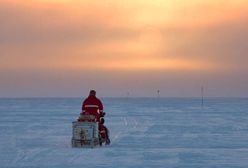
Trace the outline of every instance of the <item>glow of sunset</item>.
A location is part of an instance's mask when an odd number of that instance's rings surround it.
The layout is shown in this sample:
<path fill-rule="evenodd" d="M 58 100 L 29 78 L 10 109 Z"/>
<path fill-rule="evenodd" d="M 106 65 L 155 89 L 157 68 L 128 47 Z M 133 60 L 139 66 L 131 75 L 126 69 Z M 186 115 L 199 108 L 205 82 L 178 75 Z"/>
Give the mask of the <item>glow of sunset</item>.
<path fill-rule="evenodd" d="M 213 87 L 212 91 L 213 95 L 225 95 L 227 91 L 231 95 L 244 95 L 248 85 L 246 80 L 247 64 L 248 4 L 247 0 L 148 0 L 126 0 L 122 1 L 112 0 L 0 0 L 0 93 L 7 96 L 26 95 L 30 96 L 51 95 L 78 95 L 78 90 L 87 90 L 92 87 L 101 88 L 108 94 L 116 95 L 122 90 L 126 91 L 130 88 L 134 88 L 142 95 L 152 95 L 147 91 L 157 88 L 166 90 L 167 95 L 178 96 L 184 95 L 189 96 L 197 96 L 198 92 L 193 90 L 206 81 Z M 104 85 L 100 84 L 102 80 L 111 82 Z M 69 81 L 75 83 L 74 89 Z M 143 85 L 137 88 L 137 83 Z M 32 93 L 29 88 L 33 88 Z"/>
<path fill-rule="evenodd" d="M 171 70 L 179 70 L 183 69 L 188 70 L 208 70 L 219 65 L 213 60 L 197 55 L 192 58 L 186 58 L 180 50 L 180 57 L 176 52 L 171 54 L 170 51 L 182 41 L 190 44 L 192 39 L 182 39 L 185 37 L 171 37 L 170 33 L 170 29 L 184 29 L 191 32 L 200 27 L 207 27 L 217 23 L 228 22 L 231 20 L 239 19 L 246 16 L 247 6 L 247 2 L 243 0 L 228 1 L 218 0 L 203 1 L 193 0 L 189 1 L 175 0 L 145 0 L 119 1 L 111 0 L 103 1 L 97 0 L 93 1 L 65 0 L 27 0 L 23 1 L 13 0 L 6 0 L 0 3 L 5 5 L 9 5 L 13 10 L 18 9 L 22 12 L 20 18 L 24 22 L 13 23 L 15 18 L 10 18 L 12 26 L 21 27 L 23 31 L 31 29 L 34 37 L 36 50 L 43 50 L 45 55 L 43 61 L 36 61 L 32 57 L 33 52 L 25 51 L 20 61 L 15 63 L 15 58 L 0 64 L 2 68 L 19 67 L 35 67 L 46 68 L 47 65 L 65 69 L 73 67 L 80 69 L 88 68 L 95 69 L 138 70 L 154 70 L 158 69 Z M 10 58 L 12 53 L 13 57 L 23 53 L 23 44 L 19 45 L 13 42 L 12 46 L 16 47 L 16 51 L 10 52 Z M 27 60 L 33 60 L 32 66 Z"/>

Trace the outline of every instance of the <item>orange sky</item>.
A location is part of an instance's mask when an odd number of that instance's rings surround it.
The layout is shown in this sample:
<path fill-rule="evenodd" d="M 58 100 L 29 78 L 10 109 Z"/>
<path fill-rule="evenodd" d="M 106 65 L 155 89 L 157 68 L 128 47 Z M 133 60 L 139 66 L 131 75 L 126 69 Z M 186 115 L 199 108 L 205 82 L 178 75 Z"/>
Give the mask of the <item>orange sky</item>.
<path fill-rule="evenodd" d="M 65 72 L 67 79 L 59 73 L 59 78 L 74 80 L 75 72 L 83 74 L 77 82 L 78 84 L 89 78 L 88 84 L 78 89 L 87 90 L 92 86 L 105 90 L 112 90 L 108 85 L 95 84 L 100 82 L 91 75 L 97 72 L 97 76 L 105 76 L 111 74 L 108 80 L 117 81 L 116 76 L 123 73 L 130 77 L 125 77 L 124 83 L 135 83 L 135 80 L 144 74 L 148 73 L 157 75 L 157 79 L 160 83 L 144 85 L 137 95 L 149 96 L 150 92 L 143 94 L 143 90 L 157 88 L 168 90 L 172 89 L 163 85 L 164 82 L 182 82 L 181 72 L 187 72 L 186 76 L 190 76 L 191 80 L 184 89 L 181 85 L 177 87 L 186 91 L 188 87 L 189 93 L 176 93 L 170 92 L 169 96 L 194 96 L 198 94 L 190 90 L 195 87 L 194 80 L 199 86 L 206 82 L 219 87 L 228 80 L 235 79 L 237 83 L 227 87 L 226 91 L 235 86 L 239 86 L 242 88 L 233 93 L 226 94 L 224 90 L 218 95 L 240 95 L 244 87 L 243 77 L 246 72 L 247 52 L 248 4 L 247 0 L 210 0 L 206 1 L 192 0 L 128 0 L 124 1 L 108 0 L 104 1 L 98 0 L 87 1 L 81 0 L 0 0 L 0 20 L 1 24 L 0 31 L 0 77 L 2 84 L 0 88 L 4 96 L 8 96 L 9 91 L 14 88 L 18 91 L 18 86 L 12 85 L 18 77 L 23 75 L 27 85 L 36 85 L 31 76 L 41 75 L 43 80 L 51 82 L 49 72 Z M 125 92 L 134 86 L 120 86 L 109 95 L 123 95 L 117 92 L 121 89 Z M 42 86 L 42 92 L 51 93 L 52 88 Z M 25 96 L 22 91 L 9 94 L 9 96 Z M 140 79 L 143 83 L 148 83 L 152 79 L 147 76 Z M 26 96 L 32 95 L 39 96 L 40 92 L 33 92 Z M 203 80 L 195 76 L 206 75 Z M 216 74 L 225 77 L 220 81 Z M 60 86 L 65 89 L 71 90 L 69 86 Z M 12 72 L 12 77 L 8 77 L 7 72 Z M 57 85 L 57 81 L 52 79 L 52 84 Z M 234 71 L 233 77 L 226 76 Z M 31 72 L 37 72 L 31 75 L 25 75 Z M 11 83 L 12 87 L 6 88 Z M 121 85 L 118 81 L 115 85 Z M 75 89 L 72 93 L 77 93 Z M 103 91 L 104 95 L 108 95 Z"/>

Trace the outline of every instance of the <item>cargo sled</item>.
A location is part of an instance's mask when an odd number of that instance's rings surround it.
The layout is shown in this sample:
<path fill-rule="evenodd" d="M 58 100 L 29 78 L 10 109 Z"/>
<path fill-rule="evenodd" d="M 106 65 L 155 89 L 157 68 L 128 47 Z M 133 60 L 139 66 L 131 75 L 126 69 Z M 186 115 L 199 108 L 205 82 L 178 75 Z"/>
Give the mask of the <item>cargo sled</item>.
<path fill-rule="evenodd" d="M 97 122 L 95 122 L 95 116 L 91 115 L 80 115 L 78 121 L 74 121 L 72 124 L 72 138 L 71 143 L 72 147 L 79 148 L 92 148 L 96 147 L 100 145 L 101 146 L 104 141 L 105 143 L 105 139 L 101 137 L 101 135 L 99 131 L 99 123 Z"/>

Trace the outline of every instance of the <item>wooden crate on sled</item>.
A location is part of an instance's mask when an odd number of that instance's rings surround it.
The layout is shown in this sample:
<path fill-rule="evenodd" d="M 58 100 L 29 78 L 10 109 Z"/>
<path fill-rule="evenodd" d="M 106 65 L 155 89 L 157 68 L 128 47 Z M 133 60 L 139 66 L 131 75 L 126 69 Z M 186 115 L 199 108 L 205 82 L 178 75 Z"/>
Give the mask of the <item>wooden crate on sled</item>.
<path fill-rule="evenodd" d="M 72 123 L 72 142 L 71 140 L 72 147 L 79 148 L 93 148 L 99 145 L 99 135 L 98 126 L 98 122 L 92 122 L 87 121 L 87 119 L 91 117 L 92 119 L 92 116 L 80 116 L 80 119 L 85 119 L 85 121 L 79 121 L 81 122 L 76 121 Z"/>

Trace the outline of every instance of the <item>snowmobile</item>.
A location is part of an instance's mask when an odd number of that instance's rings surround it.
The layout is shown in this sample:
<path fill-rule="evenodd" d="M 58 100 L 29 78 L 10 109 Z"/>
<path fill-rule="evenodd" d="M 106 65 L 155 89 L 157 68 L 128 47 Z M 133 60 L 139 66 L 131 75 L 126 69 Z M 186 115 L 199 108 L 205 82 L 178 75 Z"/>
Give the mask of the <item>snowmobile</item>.
<path fill-rule="evenodd" d="M 79 148 L 93 148 L 98 146 L 102 146 L 103 142 L 104 143 L 108 145 L 110 142 L 108 138 L 106 138 L 106 134 L 108 134 L 108 132 L 104 132 L 104 130 L 101 130 L 101 122 L 99 128 L 99 123 L 95 121 L 95 116 L 91 115 L 84 115 L 80 114 L 79 120 L 72 122 L 72 138 L 71 143 L 72 147 Z M 107 128 L 106 131 L 108 131 Z"/>

